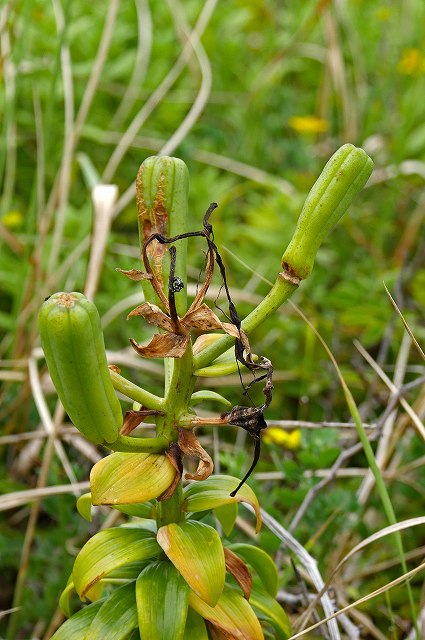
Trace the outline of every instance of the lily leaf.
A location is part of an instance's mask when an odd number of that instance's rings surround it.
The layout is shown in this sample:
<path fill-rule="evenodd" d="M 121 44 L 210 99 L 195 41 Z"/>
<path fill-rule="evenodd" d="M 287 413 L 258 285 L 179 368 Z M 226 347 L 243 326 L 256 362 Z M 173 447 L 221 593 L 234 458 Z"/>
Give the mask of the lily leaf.
<path fill-rule="evenodd" d="M 170 486 L 173 481 L 176 471 L 165 455 L 161 454 L 115 452 L 96 463 L 90 472 L 90 477 L 93 505 L 108 505 L 142 503 L 160 495 Z"/>
<path fill-rule="evenodd" d="M 136 590 L 137 610 L 140 633 L 141 637 L 151 640 L 183 640 L 188 608 L 189 587 L 177 569 L 169 562 L 160 561 L 150 564 L 141 573 L 136 582 Z"/>
<path fill-rule="evenodd" d="M 96 583 L 115 569 L 129 563 L 154 557 L 158 553 L 159 548 L 154 536 L 151 532 L 136 528 L 125 528 L 121 527 L 101 530 L 87 542 L 78 554 L 74 564 L 72 576 L 78 595 L 82 598 Z"/>
<path fill-rule="evenodd" d="M 286 613 L 279 603 L 260 586 L 255 584 L 253 587 L 249 603 L 257 612 L 258 617 L 265 620 L 272 625 L 277 635 L 277 640 L 286 640 L 292 635 L 290 622 Z"/>
<path fill-rule="evenodd" d="M 223 396 L 213 391 L 207 390 L 200 390 L 192 394 L 190 404 L 194 405 L 198 404 L 203 401 L 215 401 L 226 406 L 232 406 L 232 403 Z"/>
<path fill-rule="evenodd" d="M 264 640 L 264 635 L 259 621 L 250 605 L 241 594 L 226 585 L 216 606 L 212 607 L 202 600 L 193 592 L 190 593 L 189 600 L 189 605 L 205 619 L 209 621 L 212 625 L 222 631 L 224 636 L 230 639 L 245 640 Z"/>
<path fill-rule="evenodd" d="M 122 640 L 126 639 L 131 631 L 136 628 L 138 624 L 135 594 L 135 583 L 133 582 L 117 589 L 103 603 L 92 622 L 88 631 L 84 637 L 84 640 L 103 640 L 109 637 L 114 638 L 114 640 Z"/>
<path fill-rule="evenodd" d="M 80 640 L 85 637 L 87 631 L 102 605 L 104 601 L 99 601 L 84 607 L 70 618 L 55 632 L 51 638 L 51 640 Z"/>
<path fill-rule="evenodd" d="M 71 593 L 75 590 L 74 584 L 72 580 L 72 576 L 70 576 L 68 580 L 67 585 L 61 594 L 59 601 L 59 607 L 66 617 L 71 617 L 70 600 Z"/>
<path fill-rule="evenodd" d="M 268 554 L 260 548 L 244 543 L 234 543 L 226 546 L 244 560 L 256 573 L 260 579 L 266 591 L 275 599 L 278 589 L 278 572 L 275 564 Z"/>
<path fill-rule="evenodd" d="M 115 509 L 127 515 L 140 518 L 150 519 L 154 519 L 155 513 L 155 507 L 150 503 L 144 503 L 142 504 L 136 503 L 132 504 L 124 505 L 110 505 Z"/>
<path fill-rule="evenodd" d="M 238 503 L 230 503 L 218 507 L 213 510 L 213 513 L 221 525 L 226 536 L 230 535 L 234 527 L 238 513 Z"/>
<path fill-rule="evenodd" d="M 245 483 L 234 497 L 229 494 L 239 483 L 238 479 L 231 476 L 219 475 L 215 475 L 206 480 L 189 484 L 184 490 L 184 496 L 183 509 L 187 511 L 196 512 L 214 509 L 223 505 L 237 503 L 241 502 L 250 504 L 255 511 L 257 520 L 256 531 L 258 532 L 261 526 L 261 519 L 259 502 L 253 490 Z"/>
<path fill-rule="evenodd" d="M 77 509 L 81 516 L 85 519 L 90 522 L 92 521 L 92 516 L 91 511 L 92 505 L 91 494 L 90 492 L 82 495 L 78 498 L 76 503 Z"/>
<path fill-rule="evenodd" d="M 222 544 L 217 531 L 207 524 L 195 521 L 188 520 L 183 522 L 169 524 L 160 528 L 157 535 L 157 540 L 159 544 L 194 592 L 203 600 L 213 607 L 217 602 L 222 592 L 225 579 L 225 562 Z"/>
<path fill-rule="evenodd" d="M 188 611 L 184 636 L 183 640 L 208 640 L 208 635 L 205 623 L 203 618 L 190 607 L 189 606 Z"/>

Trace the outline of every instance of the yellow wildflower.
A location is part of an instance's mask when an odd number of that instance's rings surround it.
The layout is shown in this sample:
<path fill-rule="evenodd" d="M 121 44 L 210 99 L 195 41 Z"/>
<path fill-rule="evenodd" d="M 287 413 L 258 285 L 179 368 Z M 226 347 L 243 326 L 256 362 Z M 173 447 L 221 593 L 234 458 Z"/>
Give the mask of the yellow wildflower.
<path fill-rule="evenodd" d="M 266 429 L 263 435 L 263 441 L 269 444 L 272 443 L 280 445 L 290 450 L 294 450 L 299 448 L 301 443 L 301 432 L 298 428 L 290 432 L 284 430 L 277 427 L 270 427 Z"/>
<path fill-rule="evenodd" d="M 12 210 L 5 213 L 1 220 L 3 226 L 9 229 L 13 229 L 17 228 L 21 226 L 23 222 L 23 216 L 21 212 L 14 210 Z"/>
<path fill-rule="evenodd" d="M 403 50 L 402 55 L 399 62 L 397 66 L 397 71 L 402 75 L 417 75 L 425 73 L 425 58 L 419 49 L 415 48 L 408 48 Z"/>
<path fill-rule="evenodd" d="M 288 120 L 288 124 L 291 128 L 299 133 L 322 133 L 328 130 L 329 124 L 327 120 L 313 115 L 307 115 L 305 116 L 293 116 Z"/>

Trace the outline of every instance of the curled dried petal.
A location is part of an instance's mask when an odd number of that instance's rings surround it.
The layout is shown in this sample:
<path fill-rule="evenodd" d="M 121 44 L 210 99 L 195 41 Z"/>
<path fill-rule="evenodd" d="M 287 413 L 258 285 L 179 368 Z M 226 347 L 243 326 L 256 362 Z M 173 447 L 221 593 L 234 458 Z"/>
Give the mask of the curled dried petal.
<path fill-rule="evenodd" d="M 114 269 L 123 274 L 131 280 L 134 281 L 139 281 L 147 279 L 151 280 L 152 279 L 152 275 L 150 274 L 137 269 L 124 270 L 119 268 Z"/>
<path fill-rule="evenodd" d="M 151 340 L 147 345 L 139 345 L 135 340 L 130 339 L 131 344 L 137 353 L 142 356 L 148 358 L 159 358 L 170 357 L 179 358 L 183 356 L 189 343 L 189 335 L 180 335 L 172 333 L 166 334 L 155 334 Z"/>
<path fill-rule="evenodd" d="M 192 431 L 185 429 L 179 429 L 178 443 L 182 454 L 192 456 L 197 456 L 199 459 L 198 467 L 195 474 L 185 473 L 185 479 L 200 480 L 205 480 L 213 473 L 213 462 L 209 454 L 205 451 Z"/>
<path fill-rule="evenodd" d="M 144 302 L 129 313 L 127 319 L 138 316 L 142 316 L 149 324 L 155 325 L 169 332 L 174 332 L 174 326 L 171 319 L 157 306 L 148 302 Z"/>

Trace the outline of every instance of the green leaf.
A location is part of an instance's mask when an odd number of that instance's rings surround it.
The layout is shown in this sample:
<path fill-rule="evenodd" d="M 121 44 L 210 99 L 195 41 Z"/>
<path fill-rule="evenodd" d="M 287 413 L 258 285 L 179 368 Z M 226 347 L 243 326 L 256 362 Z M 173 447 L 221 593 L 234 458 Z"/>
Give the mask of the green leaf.
<path fill-rule="evenodd" d="M 115 590 L 103 603 L 92 622 L 84 640 L 103 640 L 109 637 L 115 640 L 124 640 L 132 630 L 136 628 L 138 623 L 135 594 L 135 583 L 133 582 Z"/>
<path fill-rule="evenodd" d="M 239 483 L 238 479 L 231 476 L 219 475 L 215 475 L 204 481 L 193 482 L 184 488 L 184 497 L 183 508 L 185 511 L 198 512 L 216 508 L 226 504 L 232 504 L 242 502 L 248 503 L 254 508 L 257 519 L 257 524 L 256 529 L 258 533 L 261 526 L 261 519 L 259 502 L 253 490 L 245 483 L 234 497 L 230 496 L 230 492 L 234 490 Z"/>
<path fill-rule="evenodd" d="M 103 603 L 103 601 L 99 601 L 84 607 L 61 625 L 61 626 L 54 634 L 51 638 L 51 640 L 81 640 L 85 638 L 85 634 Z"/>
<path fill-rule="evenodd" d="M 159 561 L 151 564 L 142 571 L 136 582 L 136 589 L 137 611 L 141 638 L 152 640 L 183 640 L 188 607 L 189 588 L 177 569 L 169 562 Z"/>
<path fill-rule="evenodd" d="M 77 593 L 81 598 L 101 579 L 117 568 L 132 562 L 154 557 L 158 553 L 159 548 L 154 536 L 151 532 L 142 529 L 121 527 L 103 530 L 98 533 L 89 540 L 80 551 L 75 561 L 72 575 Z"/>
<path fill-rule="evenodd" d="M 213 607 L 217 602 L 222 592 L 225 580 L 225 559 L 221 541 L 217 531 L 207 524 L 195 521 L 188 520 L 183 522 L 169 524 L 160 528 L 157 537 L 158 543 L 192 589 L 198 596 Z"/>
<path fill-rule="evenodd" d="M 91 507 L 92 509 L 91 492 L 82 495 L 78 498 L 76 503 L 77 509 L 81 516 L 88 521 L 91 522 L 92 520 Z"/>
<path fill-rule="evenodd" d="M 231 402 L 221 395 L 213 391 L 207 390 L 200 390 L 192 394 L 190 402 L 193 406 L 205 400 L 210 401 L 215 401 L 226 406 L 231 406 Z"/>
<path fill-rule="evenodd" d="M 197 613 L 189 606 L 188 611 L 186 625 L 183 640 L 208 640 L 208 635 L 205 623 L 202 617 Z"/>
<path fill-rule="evenodd" d="M 238 513 L 238 503 L 232 503 L 230 504 L 226 504 L 218 507 L 213 510 L 214 515 L 220 523 L 226 536 L 230 535 L 234 527 Z"/>
<path fill-rule="evenodd" d="M 210 607 L 206 602 L 202 600 L 193 592 L 190 593 L 189 600 L 189 605 L 205 619 L 224 633 L 226 633 L 241 640 L 264 640 L 263 632 L 259 621 L 250 605 L 239 592 L 228 587 L 226 585 L 218 602 L 215 607 Z"/>
<path fill-rule="evenodd" d="M 209 366 L 198 369 L 194 371 L 194 375 L 200 377 L 219 377 L 232 374 L 238 371 L 238 364 L 235 358 L 234 349 L 232 348 L 226 351 L 212 362 Z M 254 359 L 258 359 L 258 356 L 254 356 Z M 241 370 L 246 370 L 243 366 Z"/>
<path fill-rule="evenodd" d="M 149 502 L 147 503 L 139 504 L 137 503 L 125 505 L 110 505 L 115 509 L 125 514 L 130 516 L 148 519 L 153 519 L 155 510 L 155 507 Z"/>
<path fill-rule="evenodd" d="M 226 545 L 243 560 L 255 571 L 263 584 L 265 589 L 273 598 L 276 597 L 278 589 L 278 572 L 275 564 L 268 554 L 261 549 L 248 544 L 240 543 Z"/>
<path fill-rule="evenodd" d="M 59 607 L 66 617 L 71 617 L 70 600 L 71 591 L 75 591 L 75 587 L 71 575 L 68 580 L 67 585 L 61 594 L 59 601 Z"/>
<path fill-rule="evenodd" d="M 287 614 L 277 601 L 271 596 L 259 585 L 255 584 L 253 587 L 249 601 L 250 605 L 257 611 L 258 618 L 266 620 L 274 627 L 278 640 L 285 640 L 291 636 L 291 626 Z"/>
<path fill-rule="evenodd" d="M 174 479 L 176 470 L 166 456 L 161 454 L 137 453 L 130 453 L 116 452 L 104 458 L 94 465 L 90 474 L 90 479 L 92 494 L 92 501 L 94 505 L 113 505 L 120 504 L 141 503 L 158 497 L 170 486 Z"/>

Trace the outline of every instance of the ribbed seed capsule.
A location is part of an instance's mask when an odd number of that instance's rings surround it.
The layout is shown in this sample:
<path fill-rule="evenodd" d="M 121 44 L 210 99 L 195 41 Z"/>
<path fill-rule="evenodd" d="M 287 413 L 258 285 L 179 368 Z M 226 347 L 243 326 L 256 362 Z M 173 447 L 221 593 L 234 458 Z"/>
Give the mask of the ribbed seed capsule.
<path fill-rule="evenodd" d="M 42 306 L 39 315 L 39 330 L 46 361 L 52 380 L 62 404 L 76 428 L 92 442 L 97 444 L 114 442 L 118 437 L 122 422 L 122 410 L 111 381 L 106 358 L 103 336 L 98 312 L 94 304 L 81 293 L 69 293 L 59 292 L 47 299 Z"/>
<path fill-rule="evenodd" d="M 357 148 L 350 144 L 345 144 L 335 152 L 324 168 L 321 174 L 309 193 L 298 221 L 294 235 L 282 258 L 282 266 L 286 271 L 300 279 L 306 278 L 311 272 L 318 249 L 326 236 L 342 216 L 357 194 L 365 185 L 372 172 L 373 162 L 362 148 Z"/>

